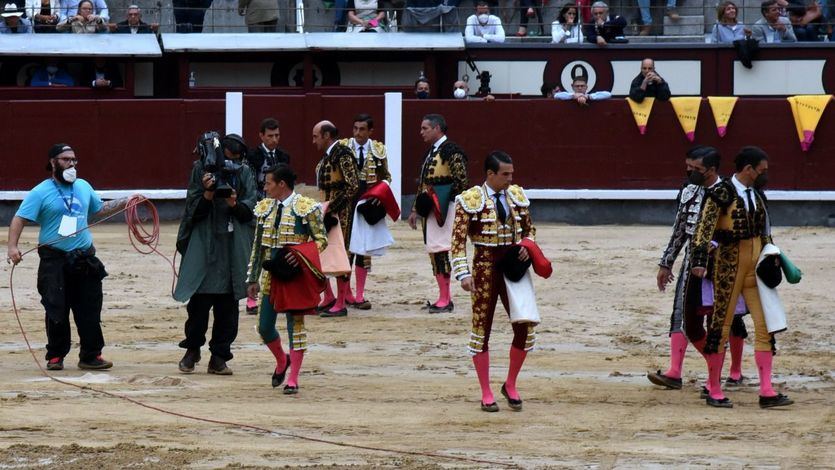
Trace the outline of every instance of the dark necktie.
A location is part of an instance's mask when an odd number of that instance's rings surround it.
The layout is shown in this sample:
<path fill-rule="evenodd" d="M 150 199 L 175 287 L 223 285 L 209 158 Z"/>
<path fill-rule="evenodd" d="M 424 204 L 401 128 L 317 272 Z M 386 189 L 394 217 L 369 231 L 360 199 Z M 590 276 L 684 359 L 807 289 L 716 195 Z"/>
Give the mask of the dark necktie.
<path fill-rule="evenodd" d="M 754 217 L 755 207 L 752 198 L 752 192 L 751 187 L 745 190 L 747 202 L 747 213 L 748 219 L 752 233 L 754 228 Z"/>
<path fill-rule="evenodd" d="M 280 202 L 278 205 L 277 213 L 275 221 L 275 227 L 277 228 L 279 227 L 283 212 L 283 204 Z"/>
<path fill-rule="evenodd" d="M 271 166 L 275 164 L 275 155 L 273 150 L 269 150 L 268 152 L 269 158 L 269 163 Z"/>
<path fill-rule="evenodd" d="M 364 147 L 360 145 L 359 150 L 359 165 L 358 163 L 359 170 L 362 170 L 364 166 Z"/>
<path fill-rule="evenodd" d="M 505 209 L 500 199 L 500 193 L 495 193 L 494 195 L 497 215 L 499 219 L 503 224 L 506 222 L 507 214 Z"/>

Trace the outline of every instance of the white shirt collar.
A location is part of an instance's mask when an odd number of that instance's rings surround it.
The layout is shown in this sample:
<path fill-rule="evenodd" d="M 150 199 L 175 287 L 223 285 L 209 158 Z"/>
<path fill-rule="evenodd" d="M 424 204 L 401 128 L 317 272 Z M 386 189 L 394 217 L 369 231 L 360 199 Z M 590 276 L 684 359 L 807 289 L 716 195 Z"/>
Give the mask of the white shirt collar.
<path fill-rule="evenodd" d="M 356 140 L 352 138 L 352 140 L 354 144 L 354 148 L 355 152 L 358 152 L 359 148 L 363 148 L 363 152 L 366 156 L 369 152 L 371 139 L 368 139 L 365 144 L 360 145 Z"/>
<path fill-rule="evenodd" d="M 338 143 L 338 141 L 334 141 L 326 150 L 325 154 L 328 155 L 330 155 L 331 151 L 336 144 Z"/>
<path fill-rule="evenodd" d="M 297 194 L 293 191 L 286 199 L 279 201 L 277 201 L 285 207 L 289 207 L 290 203 L 292 200 L 296 195 Z"/>
<path fill-rule="evenodd" d="M 433 144 L 433 148 L 436 150 L 447 140 L 447 136 L 445 135 L 444 135 Z"/>
<path fill-rule="evenodd" d="M 270 152 L 273 152 L 274 155 L 275 150 L 271 150 L 267 148 L 265 144 L 262 143 L 260 144 L 263 149 L 269 156 Z"/>
<path fill-rule="evenodd" d="M 734 174 L 731 180 L 738 194 L 742 199 L 747 210 L 751 210 L 756 209 L 756 197 L 752 193 L 751 200 L 755 206 L 752 208 L 747 207 L 748 201 L 747 203 L 746 190 L 754 188 L 747 187 L 737 179 L 736 174 Z"/>

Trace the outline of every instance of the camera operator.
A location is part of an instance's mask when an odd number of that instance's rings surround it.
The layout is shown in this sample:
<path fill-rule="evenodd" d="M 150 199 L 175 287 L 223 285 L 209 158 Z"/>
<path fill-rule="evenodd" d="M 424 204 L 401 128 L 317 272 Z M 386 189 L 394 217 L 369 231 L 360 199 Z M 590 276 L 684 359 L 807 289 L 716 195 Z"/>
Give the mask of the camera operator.
<path fill-rule="evenodd" d="M 653 97 L 662 101 L 666 101 L 670 99 L 671 95 L 669 87 L 667 83 L 655 70 L 654 60 L 650 58 L 645 58 L 641 63 L 641 71 L 633 80 L 631 84 L 629 96 L 633 101 L 640 103 L 647 97 Z"/>
<path fill-rule="evenodd" d="M 178 346 L 187 350 L 179 364 L 180 372 L 193 373 L 195 364 L 200 361 L 200 349 L 205 342 L 210 308 L 214 313 L 214 320 L 209 348 L 211 355 L 207 370 L 208 374 L 231 375 L 232 371 L 225 363 L 233 358 L 230 347 L 237 335 L 239 314 L 238 301 L 246 297 L 246 281 L 247 265 L 254 235 L 253 209 L 257 195 L 254 177 L 250 168 L 243 161 L 247 149 L 240 136 L 231 133 L 221 140 L 216 132 L 207 132 L 200 137 L 196 151 L 201 159 L 194 162 L 189 183 L 185 210 L 178 233 L 177 248 L 182 255 L 180 271 L 174 294 L 175 300 L 187 302 L 188 317 L 185 323 L 185 338 Z"/>

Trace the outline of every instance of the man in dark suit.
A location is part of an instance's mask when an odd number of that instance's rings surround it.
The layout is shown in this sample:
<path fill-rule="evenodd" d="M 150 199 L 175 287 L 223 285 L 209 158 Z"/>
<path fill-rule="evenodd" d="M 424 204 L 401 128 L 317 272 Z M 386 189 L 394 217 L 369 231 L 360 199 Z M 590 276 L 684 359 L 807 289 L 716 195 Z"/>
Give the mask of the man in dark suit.
<path fill-rule="evenodd" d="M 280 139 L 280 135 L 279 122 L 274 118 L 270 117 L 265 119 L 261 122 L 259 134 L 261 144 L 247 154 L 247 161 L 255 176 L 259 200 L 265 198 L 264 186 L 265 176 L 269 168 L 273 167 L 279 163 L 290 164 L 290 155 L 278 146 Z"/>
<path fill-rule="evenodd" d="M 111 25 L 111 32 L 126 34 L 148 34 L 156 31 L 158 28 L 158 24 L 150 24 L 146 23 L 141 20 L 141 10 L 139 6 L 135 5 L 129 5 L 127 12 L 127 19 L 115 25 L 115 29 L 113 29 L 113 25 Z"/>

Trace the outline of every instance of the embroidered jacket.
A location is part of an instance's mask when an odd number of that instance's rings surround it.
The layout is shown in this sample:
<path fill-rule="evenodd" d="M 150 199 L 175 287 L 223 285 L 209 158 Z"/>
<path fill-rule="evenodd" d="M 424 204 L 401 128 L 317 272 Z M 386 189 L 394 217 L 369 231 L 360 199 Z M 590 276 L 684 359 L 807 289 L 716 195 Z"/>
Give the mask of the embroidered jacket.
<path fill-rule="evenodd" d="M 677 199 L 678 207 L 672 234 L 667 246 L 662 255 L 659 266 L 671 268 L 682 248 L 684 248 L 690 240 L 695 232 L 696 227 L 702 207 L 706 190 L 702 185 L 687 184 L 680 191 Z"/>
<path fill-rule="evenodd" d="M 417 194 L 425 192 L 434 185 L 452 184 L 450 199 L 451 200 L 464 191 L 468 187 L 467 164 L 467 157 L 459 146 L 447 139 L 437 150 L 433 149 L 427 155 L 422 165 L 418 187 Z"/>
<path fill-rule="evenodd" d="M 357 165 L 353 152 L 348 146 L 337 143 L 331 150 L 330 154 L 323 157 L 318 164 L 316 170 L 318 188 L 324 192 L 324 199 L 329 202 L 328 212 L 337 214 L 349 207 L 358 190 L 359 185 Z"/>
<path fill-rule="evenodd" d="M 524 238 L 535 239 L 535 228 L 532 223 L 529 210 L 530 202 L 521 186 L 511 185 L 506 191 L 506 199 L 509 209 L 505 224 L 501 223 L 497 216 L 494 198 L 488 197 L 485 186 L 475 186 L 465 191 L 456 197 L 456 208 L 451 249 L 453 275 L 459 280 L 470 275 L 466 254 L 466 241 L 468 236 L 477 249 L 484 247 L 509 246 L 518 243 Z"/>
<path fill-rule="evenodd" d="M 304 243 L 312 239 L 321 253 L 327 245 L 327 240 L 322 219 L 321 206 L 312 199 L 296 193 L 282 210 L 281 220 L 277 220 L 279 201 L 272 198 L 266 198 L 257 203 L 253 212 L 257 219 L 255 237 L 247 273 L 247 283 L 258 282 L 262 292 L 269 292 L 270 286 L 270 273 L 262 268 L 262 262 L 272 256 L 273 251 L 287 245 L 295 245 Z"/>
<path fill-rule="evenodd" d="M 370 140 L 369 153 L 364 156 L 364 163 L 363 168 L 358 168 L 358 178 L 360 183 L 364 182 L 368 187 L 382 180 L 391 182 L 391 177 L 387 163 L 387 157 L 385 145 L 381 141 Z M 353 138 L 340 139 L 339 143 L 353 150 L 355 146 L 355 142 Z M 355 157 L 358 157 L 355 151 Z"/>
<path fill-rule="evenodd" d="M 724 179 L 721 183 L 708 192 L 692 241 L 691 267 L 706 267 L 708 259 L 708 249 L 711 239 L 722 245 L 728 245 L 739 241 L 756 237 L 761 237 L 763 246 L 772 241 L 767 224 L 767 215 L 764 196 L 757 189 L 752 192 L 756 207 L 753 215 L 746 210 L 744 201 L 737 193 L 736 189 L 730 179 Z"/>

